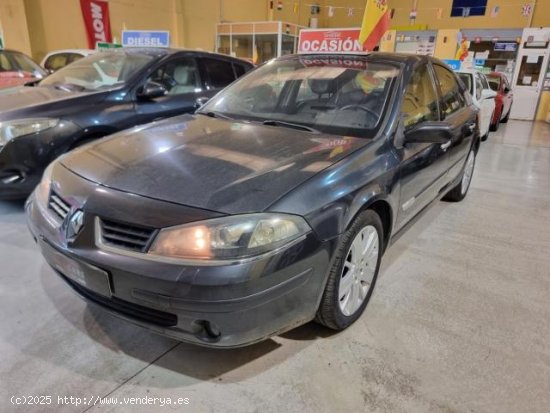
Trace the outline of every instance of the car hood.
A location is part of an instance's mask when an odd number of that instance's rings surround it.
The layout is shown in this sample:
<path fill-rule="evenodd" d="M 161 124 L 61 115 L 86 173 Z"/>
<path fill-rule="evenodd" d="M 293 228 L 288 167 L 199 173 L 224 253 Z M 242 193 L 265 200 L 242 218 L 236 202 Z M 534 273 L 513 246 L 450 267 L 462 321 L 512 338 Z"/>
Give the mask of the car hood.
<path fill-rule="evenodd" d="M 285 194 L 311 177 L 369 142 L 367 139 L 317 134 L 279 127 L 214 119 L 201 115 L 193 116 L 185 115 L 156 123 L 131 129 L 85 146 L 63 157 L 60 162 L 67 168 L 86 179 L 111 188 L 165 201 L 231 214 L 260 211 L 264 210 Z"/>
<path fill-rule="evenodd" d="M 92 102 L 103 97 L 106 92 L 69 92 L 62 90 L 58 90 L 52 87 L 34 86 L 21 86 L 0 90 L 0 120 L 8 120 L 23 117 L 25 118 L 35 116 L 41 117 L 46 116 L 51 116 L 53 111 L 57 111 L 62 108 L 67 109 L 68 105 L 74 106 L 75 100 L 88 99 Z"/>

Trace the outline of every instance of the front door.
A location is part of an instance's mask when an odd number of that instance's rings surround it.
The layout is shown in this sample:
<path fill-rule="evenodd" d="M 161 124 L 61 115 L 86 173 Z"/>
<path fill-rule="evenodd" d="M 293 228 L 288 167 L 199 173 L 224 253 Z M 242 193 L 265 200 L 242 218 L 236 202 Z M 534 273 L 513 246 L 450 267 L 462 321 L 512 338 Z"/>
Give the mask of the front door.
<path fill-rule="evenodd" d="M 525 120 L 534 120 L 540 96 L 544 81 L 545 71 L 548 65 L 548 51 L 543 49 L 523 49 L 518 56 L 519 70 L 516 70 L 512 85 L 514 93 L 514 104 L 512 107 L 511 117 L 514 119 Z"/>
<path fill-rule="evenodd" d="M 445 143 L 431 143 L 411 142 L 404 145 L 398 152 L 401 157 L 400 178 L 401 187 L 399 209 L 397 216 L 396 231 L 402 227 L 433 200 L 447 183 L 447 171 L 449 167 L 449 157 L 448 153 L 449 145 Z M 424 64 L 416 70 L 410 80 L 403 98 L 401 110 L 405 131 L 418 126 L 423 122 L 441 122 L 437 94 L 432 73 L 428 66 Z"/>
<path fill-rule="evenodd" d="M 141 124 L 146 123 L 156 120 L 186 113 L 191 113 L 195 111 L 197 107 L 197 98 L 202 86 L 197 63 L 195 59 L 190 57 L 186 58 L 177 58 L 169 61 L 156 68 L 153 72 L 143 83 L 150 81 L 161 84 L 167 91 L 166 95 L 149 101 L 136 100 L 136 112 Z"/>

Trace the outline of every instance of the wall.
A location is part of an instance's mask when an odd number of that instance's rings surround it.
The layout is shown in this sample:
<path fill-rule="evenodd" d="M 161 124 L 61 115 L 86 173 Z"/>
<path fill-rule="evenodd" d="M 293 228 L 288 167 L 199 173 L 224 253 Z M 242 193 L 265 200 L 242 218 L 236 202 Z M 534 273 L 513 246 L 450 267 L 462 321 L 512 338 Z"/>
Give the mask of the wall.
<path fill-rule="evenodd" d="M 466 18 L 458 17 L 450 17 L 452 0 L 417 0 L 417 13 L 416 24 L 427 24 L 430 29 L 488 28 L 518 28 L 529 27 L 529 18 L 521 15 L 521 6 L 532 1 L 526 0 L 487 0 L 487 10 L 485 16 L 475 16 Z M 412 8 L 413 0 L 389 0 L 389 7 L 395 9 L 392 26 L 404 26 L 410 24 L 409 13 Z M 537 0 L 532 22 L 532 27 L 545 27 L 550 26 L 550 0 Z M 500 10 L 496 18 L 489 17 L 494 6 L 499 6 Z M 437 18 L 437 12 L 440 7 L 442 11 L 441 18 Z"/>
<path fill-rule="evenodd" d="M 88 48 L 87 40 L 79 0 L 24 0 L 33 57 L 37 60 L 41 60 L 46 53 L 52 50 L 70 48 Z M 121 32 L 124 27 L 128 29 L 146 29 L 169 30 L 176 42 L 180 41 L 178 18 L 175 0 L 109 0 L 109 8 L 112 34 L 120 42 Z"/>
<path fill-rule="evenodd" d="M 30 55 L 31 53 L 31 48 L 25 13 L 25 9 L 23 0 L 0 0 L 0 27 L 3 31 L 6 48 L 18 50 Z"/>

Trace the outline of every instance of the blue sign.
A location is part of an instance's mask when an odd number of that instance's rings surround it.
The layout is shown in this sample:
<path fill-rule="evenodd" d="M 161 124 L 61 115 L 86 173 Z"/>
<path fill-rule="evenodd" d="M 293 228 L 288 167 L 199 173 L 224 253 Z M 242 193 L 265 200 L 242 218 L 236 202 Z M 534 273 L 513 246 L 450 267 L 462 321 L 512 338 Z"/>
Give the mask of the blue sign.
<path fill-rule="evenodd" d="M 122 45 L 125 47 L 170 47 L 170 33 L 167 31 L 138 31 L 126 30 L 122 32 Z"/>
<path fill-rule="evenodd" d="M 479 66 L 483 67 L 485 65 L 485 61 L 487 60 L 483 59 L 476 59 L 478 58 L 474 59 L 474 66 Z"/>
<path fill-rule="evenodd" d="M 518 44 L 515 42 L 496 42 L 494 45 L 494 50 L 497 51 L 507 51 L 514 52 L 517 50 Z"/>
<path fill-rule="evenodd" d="M 452 69 L 456 71 L 456 70 L 460 70 L 462 62 L 460 60 L 450 59 L 442 59 L 444 63 L 445 63 Z"/>

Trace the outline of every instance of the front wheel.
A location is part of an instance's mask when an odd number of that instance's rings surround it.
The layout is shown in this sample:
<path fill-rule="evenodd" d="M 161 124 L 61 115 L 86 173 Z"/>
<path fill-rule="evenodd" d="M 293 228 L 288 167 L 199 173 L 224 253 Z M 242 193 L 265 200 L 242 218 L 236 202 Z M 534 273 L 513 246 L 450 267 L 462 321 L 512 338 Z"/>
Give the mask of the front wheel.
<path fill-rule="evenodd" d="M 474 149 L 475 148 L 471 148 L 466 161 L 462 175 L 461 180 L 458 185 L 448 192 L 443 199 L 446 201 L 457 202 L 462 201 L 466 196 L 470 186 L 473 174 L 475 167 L 476 153 Z"/>
<path fill-rule="evenodd" d="M 357 216 L 350 228 L 341 236 L 320 305 L 316 317 L 316 321 L 334 330 L 343 330 L 357 320 L 363 312 L 372 294 L 377 279 L 383 248 L 383 228 L 381 220 L 377 213 L 371 210 L 366 210 Z"/>

